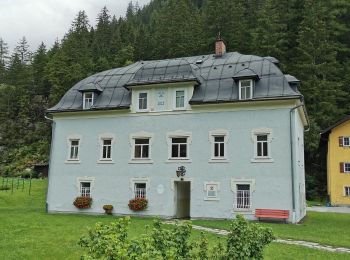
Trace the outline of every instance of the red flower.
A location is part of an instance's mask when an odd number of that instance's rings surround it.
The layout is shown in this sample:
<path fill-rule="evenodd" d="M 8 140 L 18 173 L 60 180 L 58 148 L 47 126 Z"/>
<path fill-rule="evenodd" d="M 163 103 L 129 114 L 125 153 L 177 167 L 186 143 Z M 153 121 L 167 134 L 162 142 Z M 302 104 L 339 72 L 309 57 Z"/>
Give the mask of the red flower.
<path fill-rule="evenodd" d="M 148 200 L 142 197 L 138 197 L 134 199 L 132 199 L 130 200 L 128 205 L 131 210 L 136 211 L 140 211 L 146 209 L 148 205 Z"/>

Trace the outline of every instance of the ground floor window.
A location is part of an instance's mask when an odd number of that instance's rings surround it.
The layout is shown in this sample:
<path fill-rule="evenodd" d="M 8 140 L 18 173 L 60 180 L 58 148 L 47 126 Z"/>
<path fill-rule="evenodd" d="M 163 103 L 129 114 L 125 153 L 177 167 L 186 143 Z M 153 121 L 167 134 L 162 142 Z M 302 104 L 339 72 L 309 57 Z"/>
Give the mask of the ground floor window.
<path fill-rule="evenodd" d="M 350 186 L 345 186 L 344 189 L 344 195 L 346 196 L 350 196 Z"/>
<path fill-rule="evenodd" d="M 251 207 L 251 197 L 250 184 L 237 184 L 236 189 L 236 208 L 239 209 L 250 209 Z"/>
<path fill-rule="evenodd" d="M 80 195 L 83 197 L 90 197 L 91 193 L 91 182 L 80 182 Z"/>
<path fill-rule="evenodd" d="M 134 194 L 135 198 L 146 198 L 146 183 L 135 183 L 134 186 Z"/>

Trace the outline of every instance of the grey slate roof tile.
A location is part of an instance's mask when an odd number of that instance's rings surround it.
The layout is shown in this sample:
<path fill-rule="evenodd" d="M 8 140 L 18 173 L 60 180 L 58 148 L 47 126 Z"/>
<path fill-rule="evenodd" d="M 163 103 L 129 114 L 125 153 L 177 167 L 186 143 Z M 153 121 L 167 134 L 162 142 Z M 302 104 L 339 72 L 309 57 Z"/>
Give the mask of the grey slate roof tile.
<path fill-rule="evenodd" d="M 212 54 L 172 59 L 148 61 L 140 61 L 125 67 L 112 69 L 98 73 L 80 81 L 67 92 L 61 99 L 58 104 L 48 110 L 49 112 L 73 111 L 82 110 L 82 102 L 83 94 L 77 90 L 87 90 L 94 84 L 103 92 L 98 93 L 95 99 L 95 103 L 92 109 L 108 109 L 129 108 L 131 101 L 131 89 L 128 87 L 134 87 L 145 84 L 159 84 L 176 81 L 182 81 L 195 80 L 199 83 L 195 86 L 193 95 L 190 102 L 194 104 L 198 103 L 215 102 L 233 102 L 238 101 L 238 86 L 233 78 L 236 76 L 252 76 L 256 75 L 260 78 L 255 83 L 253 94 L 253 99 L 287 98 L 297 98 L 301 96 L 300 92 L 297 89 L 298 80 L 293 76 L 289 75 L 284 75 L 277 66 L 278 60 L 273 57 L 261 57 L 253 55 L 244 55 L 237 52 L 227 53 L 221 57 L 216 57 Z"/>

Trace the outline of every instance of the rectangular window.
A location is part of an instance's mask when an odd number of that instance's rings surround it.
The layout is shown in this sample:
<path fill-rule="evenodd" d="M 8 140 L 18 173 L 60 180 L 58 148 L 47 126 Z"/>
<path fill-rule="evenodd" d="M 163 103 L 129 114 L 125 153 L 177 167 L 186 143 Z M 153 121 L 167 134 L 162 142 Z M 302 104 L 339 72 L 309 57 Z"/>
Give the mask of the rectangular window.
<path fill-rule="evenodd" d="M 343 137 L 343 146 L 350 146 L 350 137 Z"/>
<path fill-rule="evenodd" d="M 90 197 L 91 193 L 91 182 L 80 182 L 80 193 L 82 197 Z"/>
<path fill-rule="evenodd" d="M 257 157 L 267 157 L 269 156 L 268 151 L 268 135 L 264 134 L 265 135 L 256 135 L 256 141 Z"/>
<path fill-rule="evenodd" d="M 176 99 L 175 102 L 176 108 L 184 108 L 185 106 L 185 91 L 183 90 L 178 90 L 177 92 L 176 90 L 175 99 Z"/>
<path fill-rule="evenodd" d="M 137 159 L 148 159 L 149 157 L 149 138 L 137 138 L 139 139 L 134 139 L 135 144 L 134 145 L 134 158 Z"/>
<path fill-rule="evenodd" d="M 147 93 L 139 93 L 139 110 L 147 110 L 148 106 L 147 108 Z"/>
<path fill-rule="evenodd" d="M 253 85 L 253 81 L 251 80 L 243 80 L 239 81 L 239 88 L 240 100 L 252 99 Z"/>
<path fill-rule="evenodd" d="M 187 137 L 183 137 L 179 138 L 172 138 L 171 157 L 174 158 L 187 158 Z"/>
<path fill-rule="evenodd" d="M 251 207 L 250 187 L 250 185 L 248 184 L 237 184 L 236 187 L 237 191 L 236 204 L 236 208 L 239 209 L 250 209 Z"/>
<path fill-rule="evenodd" d="M 134 194 L 135 198 L 146 198 L 146 183 L 135 183 L 134 186 Z"/>
<path fill-rule="evenodd" d="M 90 109 L 93 104 L 93 93 L 89 92 L 85 93 L 84 92 L 83 103 L 83 109 Z"/>
<path fill-rule="evenodd" d="M 350 187 L 349 186 L 345 186 L 347 187 L 344 187 L 344 195 L 346 196 L 350 196 Z"/>
<path fill-rule="evenodd" d="M 111 159 L 112 140 L 113 139 L 103 139 L 102 150 L 102 159 Z"/>
<path fill-rule="evenodd" d="M 225 157 L 225 144 L 224 139 L 225 141 L 225 136 L 214 136 L 214 157 L 217 158 L 221 158 Z"/>
<path fill-rule="evenodd" d="M 73 160 L 77 160 L 79 159 L 78 155 L 79 157 L 79 140 L 70 140 L 70 155 L 69 159 Z"/>
<path fill-rule="evenodd" d="M 207 194 L 207 198 L 217 198 L 217 194 L 218 186 L 217 184 L 207 184 L 206 187 Z"/>
<path fill-rule="evenodd" d="M 344 163 L 344 172 L 349 173 L 350 171 L 350 163 Z"/>

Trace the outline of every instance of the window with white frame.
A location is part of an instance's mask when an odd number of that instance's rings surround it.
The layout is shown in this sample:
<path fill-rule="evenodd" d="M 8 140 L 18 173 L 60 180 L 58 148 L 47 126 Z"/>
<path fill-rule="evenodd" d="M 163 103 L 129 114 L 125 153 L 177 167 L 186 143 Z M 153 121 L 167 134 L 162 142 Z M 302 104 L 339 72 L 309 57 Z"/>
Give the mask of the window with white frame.
<path fill-rule="evenodd" d="M 343 166 L 344 164 L 343 168 L 344 166 L 344 172 L 349 173 L 350 171 L 350 163 L 344 163 Z"/>
<path fill-rule="evenodd" d="M 256 136 L 256 157 L 260 158 L 264 158 L 269 157 L 269 153 L 268 144 L 269 144 L 268 139 L 268 134 L 259 134 L 257 135 Z"/>
<path fill-rule="evenodd" d="M 350 146 L 350 137 L 343 137 L 343 146 Z"/>
<path fill-rule="evenodd" d="M 141 92 L 143 93 L 139 93 L 138 98 L 138 109 L 141 110 L 147 110 L 148 108 L 148 93 L 146 92 Z"/>
<path fill-rule="evenodd" d="M 252 99 L 253 93 L 253 80 L 249 79 L 247 80 L 240 80 L 239 83 L 239 99 L 241 100 Z"/>
<path fill-rule="evenodd" d="M 137 198 L 146 198 L 146 183 L 144 182 L 135 182 L 134 185 L 134 197 Z"/>
<path fill-rule="evenodd" d="M 150 145 L 150 138 L 135 138 L 134 141 L 134 159 L 149 159 Z"/>
<path fill-rule="evenodd" d="M 235 204 L 236 209 L 250 209 L 251 207 L 251 191 L 250 184 L 236 184 L 236 206 Z"/>
<path fill-rule="evenodd" d="M 83 94 L 83 109 L 90 109 L 94 102 L 94 93 L 92 92 L 87 92 Z"/>
<path fill-rule="evenodd" d="M 91 182 L 82 181 L 81 183 L 80 181 L 80 196 L 85 197 L 90 197 L 91 195 Z"/>
<path fill-rule="evenodd" d="M 187 137 L 174 137 L 172 138 L 171 139 L 171 158 L 179 159 L 188 157 L 188 148 Z"/>
<path fill-rule="evenodd" d="M 350 196 L 350 186 L 345 186 L 344 189 L 344 195 L 346 196 Z"/>
<path fill-rule="evenodd" d="M 225 137 L 224 135 L 220 135 L 218 136 L 214 136 L 214 158 L 216 159 L 225 158 Z"/>
<path fill-rule="evenodd" d="M 180 109 L 185 107 L 185 91 L 183 90 L 176 90 L 175 93 L 175 107 L 176 109 Z"/>
<path fill-rule="evenodd" d="M 76 140 L 70 140 L 70 145 L 69 160 L 79 160 L 79 139 L 74 139 Z"/>
<path fill-rule="evenodd" d="M 112 156 L 112 139 L 108 138 L 109 139 L 102 139 L 102 160 L 111 160 Z"/>

